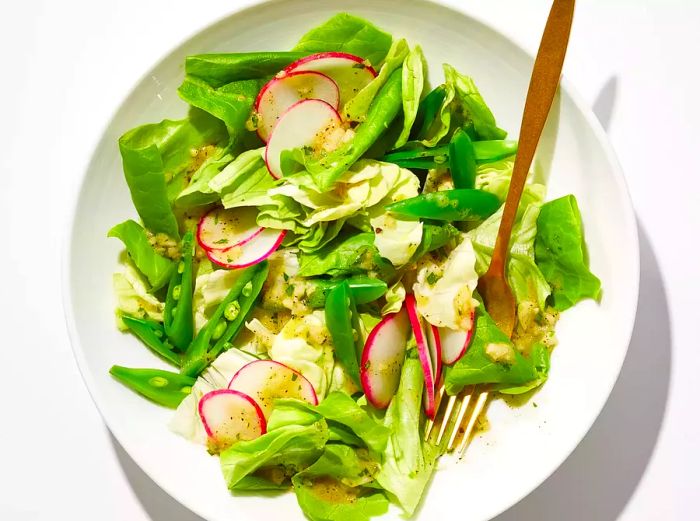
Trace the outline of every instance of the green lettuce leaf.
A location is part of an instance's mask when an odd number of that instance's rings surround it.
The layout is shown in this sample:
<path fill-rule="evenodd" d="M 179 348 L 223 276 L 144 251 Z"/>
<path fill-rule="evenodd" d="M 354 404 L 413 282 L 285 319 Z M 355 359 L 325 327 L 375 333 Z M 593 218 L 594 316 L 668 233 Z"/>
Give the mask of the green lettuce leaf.
<path fill-rule="evenodd" d="M 425 59 L 421 48 L 417 45 L 409 54 L 403 62 L 402 73 L 402 85 L 403 113 L 404 119 L 403 128 L 393 148 L 398 148 L 404 146 L 408 140 L 410 133 L 418 112 L 418 108 L 425 83 L 425 75 L 424 71 Z"/>
<path fill-rule="evenodd" d="M 368 521 L 371 517 L 387 513 L 389 502 L 382 492 L 362 486 L 371 480 L 371 476 L 377 466 L 376 462 L 366 459 L 361 452 L 345 445 L 327 445 L 321 457 L 312 465 L 292 478 L 292 482 L 300 506 L 308 518 L 313 521 Z"/>
<path fill-rule="evenodd" d="M 286 475 L 293 475 L 307 467 L 319 458 L 329 437 L 328 429 L 325 420 L 320 420 L 309 425 L 286 424 L 270 430 L 265 434 L 255 440 L 239 442 L 224 451 L 220 455 L 220 463 L 227 486 L 231 489 L 236 489 L 238 484 L 243 478 L 264 467 L 283 467 Z"/>
<path fill-rule="evenodd" d="M 223 151 L 205 160 L 198 170 L 193 174 L 190 184 L 179 194 L 175 202 L 176 205 L 182 208 L 188 208 L 196 206 L 204 206 L 218 201 L 221 197 L 209 186 L 209 182 L 214 178 L 233 160 L 233 156 Z"/>
<path fill-rule="evenodd" d="M 178 223 L 170 204 L 188 184 L 191 173 L 195 172 L 206 158 L 220 150 L 227 140 L 227 134 L 224 126 L 216 119 L 204 112 L 194 109 L 186 119 L 176 121 L 168 120 L 135 128 L 123 135 L 119 140 L 125 178 L 129 187 L 134 205 L 145 227 L 153 233 L 163 233 L 175 238 L 179 237 Z"/>
<path fill-rule="evenodd" d="M 470 77 L 458 73 L 453 67 L 448 64 L 443 65 L 446 83 L 454 85 L 455 93 L 455 99 L 459 102 L 464 113 L 463 115 L 467 123 L 473 124 L 474 129 L 477 135 L 480 140 L 495 140 L 504 139 L 508 133 L 497 127 L 495 118 L 481 95 L 474 82 Z"/>
<path fill-rule="evenodd" d="M 239 81 L 271 77 L 293 62 L 307 55 L 303 52 L 251 52 L 247 53 L 222 53 L 191 55 L 185 58 L 185 74 L 190 77 L 199 78 L 215 89 L 227 84 Z"/>
<path fill-rule="evenodd" d="M 167 284 L 175 267 L 175 263 L 171 260 L 158 254 L 153 248 L 143 227 L 133 220 L 128 220 L 113 227 L 108 233 L 108 237 L 114 237 L 120 239 L 124 244 L 129 256 L 137 268 L 147 279 L 151 287 L 151 291 L 156 291 Z"/>
<path fill-rule="evenodd" d="M 529 357 L 522 355 L 513 345 L 509 337 L 501 331 L 490 316 L 479 306 L 476 310 L 476 319 L 473 340 L 465 355 L 452 366 L 446 368 L 445 379 L 445 387 L 448 394 L 452 395 L 457 393 L 466 385 L 489 383 L 498 384 L 516 395 L 519 389 L 539 385 L 546 379 L 549 366 L 549 352 L 543 344 L 537 343 L 533 346 Z"/>
<path fill-rule="evenodd" d="M 440 452 L 439 448 L 423 440 L 420 422 L 424 387 L 422 370 L 414 349 L 407 354 L 404 364 L 399 387 L 386 412 L 384 423 L 391 431 L 380 471 L 376 476 L 376 481 L 403 510 L 409 516 L 413 514 L 430 479 Z"/>
<path fill-rule="evenodd" d="M 384 63 L 375 78 L 346 103 L 342 110 L 345 119 L 351 121 L 361 122 L 367 119 L 370 107 L 380 89 L 385 85 L 388 79 L 394 71 L 400 67 L 409 53 L 409 47 L 405 39 L 401 39 L 393 42 Z"/>
<path fill-rule="evenodd" d="M 340 237 L 314 253 L 300 255 L 300 275 L 308 277 L 320 275 L 329 275 L 335 277 L 341 277 L 360 274 L 375 273 L 381 278 L 387 280 L 395 271 L 391 263 L 381 257 L 374 243 L 374 233 L 361 233 L 348 237 Z"/>
<path fill-rule="evenodd" d="M 382 31 L 366 20 L 346 13 L 339 13 L 332 17 L 322 24 L 306 33 L 292 50 L 309 54 L 327 51 L 343 52 L 359 56 L 376 65 L 383 60 L 390 48 L 392 41 L 392 36 Z"/>
<path fill-rule="evenodd" d="M 337 426 L 348 429 L 368 448 L 375 454 L 381 453 L 386 449 L 389 433 L 389 429 L 374 419 L 347 394 L 340 391 L 329 393 L 316 407 L 298 400 L 285 399 L 276 401 L 274 410 L 280 409 L 286 415 L 293 415 L 288 410 L 304 411 L 325 419 L 330 427 Z"/>
<path fill-rule="evenodd" d="M 255 133 L 246 128 L 246 123 L 251 114 L 254 103 L 258 93 L 264 84 L 264 80 L 245 80 L 229 83 L 217 88 L 212 87 L 205 81 L 199 78 L 186 76 L 183 82 L 178 89 L 178 93 L 183 100 L 191 105 L 207 112 L 224 122 L 234 149 L 242 150 L 260 143 Z"/>
<path fill-rule="evenodd" d="M 562 312 L 585 298 L 599 299 L 601 292 L 601 282 L 588 268 L 581 217 L 576 199 L 572 194 L 543 204 L 537 222 L 537 234 L 535 242 L 535 259 L 544 277 L 552 288 L 551 302 L 554 309 Z"/>
<path fill-rule="evenodd" d="M 511 237 L 511 246 L 506 269 L 507 278 L 518 304 L 525 302 L 533 302 L 543 311 L 546 306 L 546 300 L 550 293 L 550 286 L 535 262 L 534 243 L 537 232 L 537 220 L 540 210 L 539 205 L 529 204 L 514 225 Z M 480 275 L 486 272 L 492 256 L 496 238 L 503 210 L 502 208 L 485 220 L 481 225 L 467 233 L 472 242 L 476 256 L 476 271 Z"/>

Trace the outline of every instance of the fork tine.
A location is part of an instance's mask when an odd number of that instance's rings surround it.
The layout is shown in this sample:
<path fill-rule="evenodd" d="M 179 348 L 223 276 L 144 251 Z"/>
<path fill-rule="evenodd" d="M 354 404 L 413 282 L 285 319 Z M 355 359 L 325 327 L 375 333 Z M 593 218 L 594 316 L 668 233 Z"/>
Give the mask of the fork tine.
<path fill-rule="evenodd" d="M 449 397 L 449 398 L 444 414 L 440 427 L 436 443 L 439 446 L 445 432 L 447 426 L 450 420 L 452 410 L 457 398 L 456 394 Z"/>
<path fill-rule="evenodd" d="M 445 389 L 444 385 L 441 385 L 438 391 L 435 404 L 435 419 L 429 419 L 426 423 L 426 428 L 424 437 L 424 441 L 427 441 L 430 437 L 430 435 L 435 424 L 435 420 L 438 418 L 441 402 L 444 395 Z"/>
<path fill-rule="evenodd" d="M 473 387 L 469 392 L 463 392 L 463 397 L 452 430 L 447 446 L 447 450 L 450 451 L 454 448 L 454 444 L 456 440 L 459 433 L 459 429 L 461 425 L 470 402 L 474 389 Z"/>
<path fill-rule="evenodd" d="M 472 432 L 476 423 L 476 421 L 483 410 L 488 396 L 488 391 L 481 391 L 473 408 L 466 427 L 464 433 L 459 449 L 459 459 L 461 460 L 464 456 L 465 452 L 470 440 Z"/>

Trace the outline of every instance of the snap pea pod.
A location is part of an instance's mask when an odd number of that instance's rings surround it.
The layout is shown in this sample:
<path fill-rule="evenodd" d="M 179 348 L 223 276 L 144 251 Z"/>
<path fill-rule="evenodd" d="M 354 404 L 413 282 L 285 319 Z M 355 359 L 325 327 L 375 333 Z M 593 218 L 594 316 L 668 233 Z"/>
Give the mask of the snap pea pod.
<path fill-rule="evenodd" d="M 412 139 L 424 139 L 443 103 L 446 96 L 446 91 L 444 85 L 440 85 L 427 94 L 419 104 L 418 111 L 410 135 Z"/>
<path fill-rule="evenodd" d="M 307 304 L 312 308 L 324 308 L 328 293 L 342 283 L 347 282 L 351 293 L 354 299 L 356 304 L 365 304 L 373 301 L 379 298 L 385 294 L 388 288 L 386 282 L 378 279 L 366 276 L 356 276 L 341 280 L 328 280 L 324 279 L 314 280 L 309 280 L 308 283 L 312 289 L 307 292 Z"/>
<path fill-rule="evenodd" d="M 128 328 L 133 333 L 152 351 L 175 366 L 179 367 L 181 360 L 180 355 L 174 352 L 172 347 L 165 339 L 165 334 L 162 325 L 155 321 L 133 317 L 126 315 L 122 315 L 121 320 Z"/>
<path fill-rule="evenodd" d="M 321 159 L 309 161 L 306 166 L 319 189 L 326 191 L 331 188 L 337 179 L 345 173 L 351 165 L 357 161 L 388 128 L 399 112 L 402 106 L 402 70 L 397 68 L 391 75 L 374 99 L 369 109 L 366 120 L 356 127 L 354 137 Z"/>
<path fill-rule="evenodd" d="M 501 204 L 497 196 L 485 191 L 474 189 L 455 189 L 423 194 L 416 197 L 402 200 L 387 206 L 387 210 L 397 215 L 447 221 L 480 221 L 495 213 Z"/>
<path fill-rule="evenodd" d="M 181 250 L 182 258 L 171 277 L 165 302 L 164 311 L 164 330 L 170 342 L 182 352 L 192 343 L 194 328 L 192 305 L 193 293 L 193 267 L 194 245 L 194 235 L 192 231 L 188 231 L 183 237 Z"/>
<path fill-rule="evenodd" d="M 264 261 L 241 271 L 240 275 L 233 284 L 229 292 L 217 308 L 211 318 L 199 332 L 185 352 L 182 366 L 181 373 L 190 376 L 195 376 L 202 372 L 220 353 L 239 331 L 257 296 L 268 273 L 268 263 Z"/>
<path fill-rule="evenodd" d="M 158 404 L 175 409 L 190 392 L 195 382 L 194 378 L 180 374 L 158 369 L 129 368 L 115 365 L 110 369 L 110 373 L 124 385 Z"/>
<path fill-rule="evenodd" d="M 325 312 L 326 324 L 332 338 L 336 356 L 343 365 L 350 376 L 357 385 L 361 386 L 359 370 L 359 362 L 364 347 L 360 333 L 359 315 L 356 310 L 355 302 L 349 284 L 344 281 L 328 292 L 325 304 Z"/>
<path fill-rule="evenodd" d="M 430 148 L 414 143 L 402 149 L 385 155 L 380 161 L 395 163 L 405 168 L 416 169 L 430 169 L 445 166 L 449 160 L 450 146 L 446 145 Z M 491 140 L 489 141 L 473 141 L 474 156 L 477 164 L 493 162 L 515 154 L 518 146 L 517 141 L 509 140 Z"/>
<path fill-rule="evenodd" d="M 459 129 L 452 136 L 449 146 L 449 157 L 450 171 L 455 189 L 472 189 L 475 187 L 476 175 L 476 160 L 474 146 L 470 137 L 464 130 Z"/>

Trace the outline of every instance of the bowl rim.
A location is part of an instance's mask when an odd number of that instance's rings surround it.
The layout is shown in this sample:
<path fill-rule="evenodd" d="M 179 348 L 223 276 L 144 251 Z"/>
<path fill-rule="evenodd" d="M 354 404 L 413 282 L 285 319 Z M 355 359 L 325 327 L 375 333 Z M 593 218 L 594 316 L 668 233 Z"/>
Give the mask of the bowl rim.
<path fill-rule="evenodd" d="M 180 38 L 177 44 L 169 48 L 142 73 L 129 89 L 121 96 L 93 140 L 89 141 L 87 156 L 80 166 L 82 174 L 75 181 L 75 187 L 66 203 L 61 244 L 61 287 L 63 311 L 72 352 L 85 386 L 101 418 L 113 436 L 131 458 L 131 451 L 118 423 L 110 420 L 106 407 L 102 407 L 96 391 L 97 386 L 88 365 L 80 339 L 74 311 L 73 295 L 71 289 L 72 245 L 74 241 L 74 226 L 88 173 L 95 158 L 98 146 L 118 113 L 152 71 L 158 67 L 192 39 L 203 32 L 225 23 L 231 18 L 245 11 L 259 8 L 267 4 L 277 3 L 281 0 L 242 0 L 232 9 L 205 22 Z M 514 507 L 538 488 L 564 464 L 589 432 L 607 404 L 627 357 L 634 327 L 639 297 L 640 273 L 640 258 L 638 224 L 627 182 L 622 167 L 606 132 L 596 115 L 573 84 L 563 74 L 560 81 L 559 92 L 567 94 L 593 133 L 611 167 L 612 178 L 621 189 L 624 204 L 620 209 L 620 215 L 631 243 L 633 254 L 628 267 L 632 274 L 633 287 L 628 290 L 632 300 L 625 326 L 625 347 L 616 362 L 615 375 L 610 382 L 604 398 L 588 419 L 588 427 L 577 436 L 572 437 L 566 450 L 561 452 L 561 458 L 521 493 L 508 502 L 500 505 L 490 513 L 491 519 Z M 510 31 L 502 30 L 469 10 L 467 5 L 447 0 L 421 0 L 425 3 L 432 3 L 470 18 L 475 23 L 501 36 L 532 63 L 536 57 L 517 40 Z M 202 518 L 209 520 L 205 512 L 186 498 L 181 497 L 138 461 L 132 458 L 140 470 L 171 498 Z"/>

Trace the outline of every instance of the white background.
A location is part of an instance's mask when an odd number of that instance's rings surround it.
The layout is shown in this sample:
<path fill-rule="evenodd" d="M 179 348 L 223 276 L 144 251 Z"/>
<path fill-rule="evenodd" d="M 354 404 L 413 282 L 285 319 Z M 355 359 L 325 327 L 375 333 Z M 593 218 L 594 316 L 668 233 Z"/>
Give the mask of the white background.
<path fill-rule="evenodd" d="M 5 224 L 0 233 L 0 371 L 3 387 L 0 416 L 0 520 L 202 521 L 170 498 L 145 476 L 111 437 L 87 393 L 74 363 L 63 320 L 60 281 L 60 251 L 71 203 L 93 144 L 126 92 L 147 69 L 179 41 L 235 8 L 236 0 L 122 0 L 118 2 L 3 0 L 0 9 L 0 213 Z M 639 221 L 642 275 L 639 311 L 630 350 L 620 378 L 603 413 L 576 451 L 551 478 L 497 521 L 582 521 L 699 519 L 700 415 L 696 397 L 700 351 L 698 336 L 700 285 L 700 223 L 698 149 L 700 110 L 700 82 L 697 53 L 700 48 L 700 2 L 692 0 L 579 0 L 565 73 L 584 96 L 606 128 L 623 164 Z M 543 0 L 452 0 L 534 52 L 550 4 Z"/>

